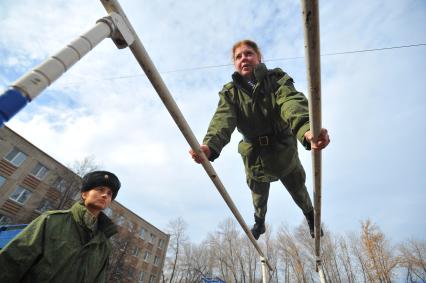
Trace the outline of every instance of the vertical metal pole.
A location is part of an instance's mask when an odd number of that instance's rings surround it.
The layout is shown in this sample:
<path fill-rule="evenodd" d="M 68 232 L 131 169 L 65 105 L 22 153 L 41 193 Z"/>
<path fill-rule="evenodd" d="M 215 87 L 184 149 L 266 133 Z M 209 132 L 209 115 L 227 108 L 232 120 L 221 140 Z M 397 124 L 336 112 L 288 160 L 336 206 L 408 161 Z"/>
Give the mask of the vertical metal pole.
<path fill-rule="evenodd" d="M 327 282 L 326 279 L 325 274 L 324 274 L 322 265 L 319 265 L 317 266 L 320 279 L 320 281 L 321 283 L 325 283 Z"/>
<path fill-rule="evenodd" d="M 305 31 L 305 49 L 307 68 L 307 76 L 309 99 L 309 109 L 311 130 L 315 140 L 318 136 L 321 128 L 321 88 L 320 65 L 320 53 L 319 30 L 318 7 L 318 1 L 314 0 L 302 0 L 303 16 Z M 314 190 L 315 222 L 315 247 L 316 255 L 319 256 L 320 248 L 320 229 L 318 229 L 320 224 L 321 186 L 321 151 L 312 150 L 313 166 Z"/>
<path fill-rule="evenodd" d="M 203 157 L 202 165 L 208 175 L 223 198 L 233 214 L 261 257 L 265 256 L 250 231 L 248 227 L 226 190 L 220 179 L 211 164 L 200 149 L 200 145 L 168 89 L 136 33 L 131 24 L 117 0 L 100 0 L 108 13 L 114 12 L 120 15 L 125 21 L 127 26 L 132 32 L 134 37 L 134 41 L 130 46 L 131 51 L 148 78 L 178 127 L 191 147 L 198 155 Z M 273 269 L 269 262 L 265 259 L 265 261 L 270 270 L 274 270 Z"/>
<path fill-rule="evenodd" d="M 263 283 L 267 283 L 268 281 L 268 275 L 266 261 L 264 257 L 260 257 L 260 259 L 262 267 L 262 281 Z"/>
<path fill-rule="evenodd" d="M 320 42 L 319 17 L 318 0 L 301 0 L 302 6 L 302 16 L 304 27 L 304 36 L 307 71 L 307 77 L 309 97 L 309 109 L 311 130 L 315 140 L 317 139 L 321 129 L 321 79 L 320 56 Z M 321 248 L 320 244 L 321 224 L 321 151 L 312 150 L 312 164 L 313 174 L 314 196 L 315 249 L 315 253 L 317 260 L 317 270 L 320 274 L 320 278 L 321 282 L 325 282 L 325 278 L 322 271 L 321 260 Z"/>

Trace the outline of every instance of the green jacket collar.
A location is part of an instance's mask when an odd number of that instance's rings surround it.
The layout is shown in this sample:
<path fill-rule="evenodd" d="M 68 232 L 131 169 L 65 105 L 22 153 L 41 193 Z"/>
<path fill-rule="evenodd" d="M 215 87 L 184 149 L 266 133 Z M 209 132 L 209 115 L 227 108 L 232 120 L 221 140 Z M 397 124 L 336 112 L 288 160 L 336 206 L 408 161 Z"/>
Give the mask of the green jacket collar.
<path fill-rule="evenodd" d="M 264 63 L 260 63 L 254 68 L 253 72 L 253 76 L 255 80 L 256 84 L 262 82 L 267 75 L 268 74 L 268 70 L 265 64 Z M 234 72 L 232 76 L 233 81 L 238 88 L 241 88 L 247 90 L 251 90 L 251 88 L 248 84 L 246 79 L 237 72 Z M 251 93 L 251 91 L 248 92 Z"/>
<path fill-rule="evenodd" d="M 268 74 L 268 70 L 265 64 L 264 63 L 260 63 L 255 67 L 253 71 L 254 75 L 255 78 L 257 82 L 262 82 L 267 75 Z"/>
<path fill-rule="evenodd" d="M 108 238 L 117 233 L 117 227 L 102 211 L 97 218 L 91 214 L 81 201 L 74 204 L 71 208 L 71 212 L 75 221 L 81 226 L 86 229 L 91 231 L 92 233 L 96 233 L 96 230 L 102 231 L 105 235 Z"/>

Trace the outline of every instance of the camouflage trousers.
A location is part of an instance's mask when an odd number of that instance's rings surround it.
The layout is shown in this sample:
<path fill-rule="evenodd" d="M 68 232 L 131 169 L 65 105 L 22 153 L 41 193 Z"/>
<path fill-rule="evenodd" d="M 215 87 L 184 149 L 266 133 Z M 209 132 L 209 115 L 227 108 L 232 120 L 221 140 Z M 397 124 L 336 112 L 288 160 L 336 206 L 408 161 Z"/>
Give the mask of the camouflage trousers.
<path fill-rule="evenodd" d="M 299 161 L 298 164 L 294 170 L 284 177 L 280 178 L 280 180 L 290 194 L 294 201 L 301 209 L 305 213 L 310 212 L 313 208 L 311 200 L 309 194 L 305 185 L 306 175 L 303 167 Z M 255 211 L 254 215 L 261 219 L 265 219 L 265 217 L 267 210 L 267 203 L 269 195 L 270 183 L 268 182 L 259 182 L 249 178 L 247 178 L 247 183 L 251 191 L 253 203 Z"/>

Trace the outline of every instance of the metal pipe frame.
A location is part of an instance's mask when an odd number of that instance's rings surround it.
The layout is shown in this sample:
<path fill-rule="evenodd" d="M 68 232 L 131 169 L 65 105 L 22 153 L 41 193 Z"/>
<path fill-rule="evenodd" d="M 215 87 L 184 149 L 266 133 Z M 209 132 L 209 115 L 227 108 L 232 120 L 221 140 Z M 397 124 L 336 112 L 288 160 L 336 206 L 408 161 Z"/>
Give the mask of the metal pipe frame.
<path fill-rule="evenodd" d="M 302 10 L 302 17 L 304 29 L 304 35 L 307 76 L 309 99 L 309 110 L 311 130 L 315 140 L 317 139 L 321 129 L 321 78 L 320 55 L 320 40 L 319 17 L 318 0 L 301 0 Z M 315 227 L 314 231 L 315 237 L 315 243 L 316 269 L 319 273 L 321 282 L 327 282 L 323 272 L 321 264 L 321 234 L 321 200 L 322 196 L 321 191 L 322 172 L 321 167 L 321 151 L 312 150 L 312 165 L 313 175 L 314 197 L 314 219 Z"/>
<path fill-rule="evenodd" d="M 44 90 L 66 72 L 70 68 L 107 37 L 111 37 L 119 48 L 127 47 L 133 40 L 132 36 L 123 25 L 123 22 L 120 15 L 114 13 L 97 21 L 96 25 L 70 43 L 64 48 L 21 77 L 13 83 L 7 91 L 0 96 L 0 127 L 7 121 L 34 99 Z"/>
<path fill-rule="evenodd" d="M 200 145 L 168 89 L 136 33 L 131 24 L 117 0 L 100 0 L 107 12 L 110 13 L 114 12 L 120 15 L 126 23 L 128 28 L 132 31 L 134 37 L 134 41 L 130 46 L 131 51 L 140 65 L 167 109 L 190 146 L 198 155 L 203 157 L 204 160 L 201 164 L 208 175 L 232 212 L 257 251 L 261 257 L 265 257 L 261 249 L 241 215 L 225 188 L 210 162 L 209 162 L 204 154 L 200 149 Z M 265 261 L 271 272 L 273 269 L 269 261 L 265 259 Z"/>

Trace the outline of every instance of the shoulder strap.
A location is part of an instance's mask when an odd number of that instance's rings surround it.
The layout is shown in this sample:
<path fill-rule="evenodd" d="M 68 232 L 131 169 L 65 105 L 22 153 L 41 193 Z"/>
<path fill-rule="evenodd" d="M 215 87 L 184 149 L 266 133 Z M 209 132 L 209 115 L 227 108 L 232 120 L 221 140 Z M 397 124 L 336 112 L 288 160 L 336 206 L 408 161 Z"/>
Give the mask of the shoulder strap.
<path fill-rule="evenodd" d="M 240 106 L 239 100 L 238 89 L 233 81 L 231 81 L 223 86 L 223 89 L 220 91 L 226 96 L 227 94 L 234 105 L 234 109 L 237 116 L 237 120 L 239 119 L 240 113 L 239 104 Z"/>
<path fill-rule="evenodd" d="M 223 86 L 222 92 L 226 93 L 226 92 L 230 93 L 231 97 L 230 97 L 233 102 L 237 105 L 240 103 L 238 103 L 239 101 L 238 94 L 238 90 L 235 84 L 231 81 Z"/>
<path fill-rule="evenodd" d="M 230 82 L 229 82 L 223 86 L 223 88 L 229 90 L 233 88 L 234 84 L 232 81 Z"/>
<path fill-rule="evenodd" d="M 293 82 L 291 77 L 280 68 L 277 68 L 269 70 L 269 75 L 271 86 L 271 90 L 275 93 L 279 87 L 281 85 L 287 82 L 290 78 L 291 82 Z"/>

